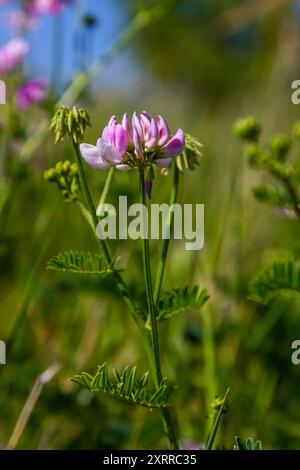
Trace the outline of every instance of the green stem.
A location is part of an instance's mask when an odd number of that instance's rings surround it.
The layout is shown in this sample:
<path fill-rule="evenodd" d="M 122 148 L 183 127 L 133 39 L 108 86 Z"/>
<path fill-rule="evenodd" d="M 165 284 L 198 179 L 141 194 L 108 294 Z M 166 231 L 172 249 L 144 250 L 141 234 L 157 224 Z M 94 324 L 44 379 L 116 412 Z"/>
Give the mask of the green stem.
<path fill-rule="evenodd" d="M 100 206 L 104 204 L 107 198 L 108 193 L 112 180 L 115 171 L 115 167 L 111 167 L 108 172 L 108 173 L 103 190 L 102 191 L 98 206 Z"/>
<path fill-rule="evenodd" d="M 300 218 L 300 211 L 298 195 L 296 190 L 290 177 L 283 177 L 282 174 L 275 169 L 273 169 L 275 168 L 271 169 L 271 174 L 281 182 L 285 187 L 287 191 L 291 198 L 293 209 L 298 218 Z"/>
<path fill-rule="evenodd" d="M 170 238 L 166 237 L 164 240 L 161 255 L 157 269 L 155 285 L 154 292 L 154 301 L 155 307 L 157 307 L 161 291 L 165 269 L 166 261 L 168 253 L 170 242 Z M 176 165 L 174 165 L 173 176 L 173 182 L 172 189 L 170 197 L 169 205 L 170 209 L 169 211 L 167 231 L 171 234 L 173 230 L 174 220 L 174 212 L 171 207 L 176 203 L 178 193 L 179 183 L 179 171 Z"/>
<path fill-rule="evenodd" d="M 148 345 L 146 346 L 149 351 L 150 346 L 149 342 L 150 340 L 148 332 L 145 327 L 142 317 L 140 313 L 135 305 L 128 288 L 119 271 L 113 270 L 113 274 L 116 281 L 120 294 L 128 307 L 144 338 Z M 93 225 L 93 232 L 96 237 L 96 229 L 98 222 L 95 206 L 88 187 L 82 160 L 78 144 L 72 139 L 73 147 L 79 172 L 80 182 L 84 198 L 92 219 Z M 109 266 L 113 266 L 113 260 L 107 242 L 97 237 L 98 242 L 99 242 L 106 261 Z M 106 193 L 108 192 L 109 188 L 106 188 Z"/>
<path fill-rule="evenodd" d="M 224 408 L 226 405 L 226 401 L 229 391 L 229 389 L 227 389 L 221 405 L 218 410 L 219 411 L 216 411 L 213 424 L 212 429 L 210 433 L 206 442 L 205 449 L 206 450 L 212 450 L 217 434 L 218 429 L 220 424 Z"/>
<path fill-rule="evenodd" d="M 162 380 L 161 366 L 159 348 L 158 334 L 156 318 L 156 312 L 155 308 L 152 284 L 149 245 L 149 240 L 145 228 L 144 219 L 143 222 L 143 263 L 148 309 L 148 313 L 150 317 L 153 353 L 155 364 L 155 376 L 154 376 L 156 387 L 159 387 Z M 161 410 L 165 431 L 169 438 L 171 449 L 179 449 L 177 441 L 170 409 L 166 408 Z M 140 167 L 140 198 L 142 206 L 146 206 L 146 196 L 145 187 L 144 168 Z"/>
<path fill-rule="evenodd" d="M 79 172 L 79 176 L 81 187 L 86 204 L 89 210 L 93 221 L 95 230 L 98 222 L 95 206 L 88 187 L 87 181 L 85 176 L 85 172 L 83 166 L 82 157 L 79 148 L 78 144 L 72 139 L 72 142 L 78 168 Z M 105 255 L 109 257 L 111 256 L 109 255 Z"/>
<path fill-rule="evenodd" d="M 201 313 L 203 325 L 203 343 L 204 365 L 205 391 L 205 400 L 206 412 L 209 417 L 210 414 L 210 408 L 213 400 L 216 395 L 217 388 L 215 368 L 215 356 L 214 335 L 212 319 L 212 313 L 210 305 L 206 305 L 208 306 L 202 310 Z M 206 426 L 207 428 L 207 433 L 210 425 L 210 420 L 207 420 Z"/>
<path fill-rule="evenodd" d="M 156 375 L 155 379 L 156 385 L 158 388 L 162 379 L 160 360 L 159 347 L 158 335 L 157 326 L 152 283 L 151 272 L 150 258 L 149 245 L 148 233 L 146 233 L 144 221 L 143 219 L 143 227 L 144 231 L 143 236 L 143 263 L 144 275 L 146 287 L 146 292 L 148 308 L 148 312 L 150 317 L 151 326 L 151 330 L 153 345 L 155 359 L 156 369 Z M 140 193 L 141 203 L 145 207 L 147 206 L 146 199 L 144 169 L 142 166 L 140 169 Z"/>

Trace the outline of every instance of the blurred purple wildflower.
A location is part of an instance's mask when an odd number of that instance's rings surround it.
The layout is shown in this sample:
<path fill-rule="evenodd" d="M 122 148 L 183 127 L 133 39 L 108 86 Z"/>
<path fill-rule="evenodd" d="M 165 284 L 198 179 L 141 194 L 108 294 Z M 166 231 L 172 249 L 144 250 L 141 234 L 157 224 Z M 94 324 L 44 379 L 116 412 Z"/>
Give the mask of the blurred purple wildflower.
<path fill-rule="evenodd" d="M 0 73 L 5 74 L 10 72 L 14 70 L 22 61 L 27 54 L 29 50 L 29 45 L 27 41 L 23 39 L 19 38 L 14 38 L 8 42 L 0 48 Z"/>
<path fill-rule="evenodd" d="M 10 27 L 18 33 L 21 33 L 29 29 L 33 29 L 34 28 L 38 25 L 38 21 L 37 18 L 29 14 L 28 14 L 21 10 L 13 10 L 7 14 L 7 21 Z"/>
<path fill-rule="evenodd" d="M 86 162 L 94 168 L 101 169 L 105 169 L 115 165 L 117 169 L 123 170 L 127 170 L 132 167 L 141 165 L 148 166 L 155 164 L 162 168 L 169 168 L 173 158 L 180 154 L 184 150 L 185 142 L 185 136 L 182 129 L 178 129 L 174 136 L 171 136 L 167 122 L 160 115 L 156 120 L 145 111 L 139 116 L 134 112 L 132 119 L 132 126 L 130 126 L 128 115 L 124 114 L 122 121 L 122 125 L 118 124 L 116 117 L 112 116 L 108 124 L 103 130 L 102 137 L 98 139 L 96 146 L 84 143 L 80 145 L 81 154 Z M 149 193 L 152 191 L 149 185 Z"/>
<path fill-rule="evenodd" d="M 32 1 L 29 7 L 29 11 L 33 14 L 42 14 L 44 13 L 57 14 L 61 13 L 65 6 L 66 6 L 72 2 L 72 0 L 32 0 Z"/>
<path fill-rule="evenodd" d="M 26 111 L 32 104 L 40 103 L 44 101 L 47 95 L 46 91 L 47 85 L 45 79 L 40 78 L 30 80 L 19 88 L 16 93 L 16 101 L 17 105 L 22 111 Z"/>

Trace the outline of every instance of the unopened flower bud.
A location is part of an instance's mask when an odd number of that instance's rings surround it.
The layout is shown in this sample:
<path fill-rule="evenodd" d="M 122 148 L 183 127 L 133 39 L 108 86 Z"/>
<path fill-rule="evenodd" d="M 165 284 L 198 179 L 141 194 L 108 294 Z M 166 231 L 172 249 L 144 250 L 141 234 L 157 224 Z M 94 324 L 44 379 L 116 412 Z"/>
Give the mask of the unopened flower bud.
<path fill-rule="evenodd" d="M 79 108 L 78 112 L 80 117 L 81 118 L 84 123 L 85 121 L 86 126 L 91 127 L 91 124 L 89 115 L 85 109 L 83 108 Z"/>
<path fill-rule="evenodd" d="M 64 162 L 60 161 L 58 162 L 57 162 L 55 166 L 55 170 L 57 175 L 60 176 L 63 171 L 63 163 Z"/>
<path fill-rule="evenodd" d="M 72 163 L 70 166 L 70 175 L 73 176 L 78 176 L 78 167 L 76 163 Z"/>
<path fill-rule="evenodd" d="M 55 182 L 57 178 L 57 176 L 55 171 L 52 167 L 44 172 L 44 176 L 45 180 L 51 182 Z"/>
<path fill-rule="evenodd" d="M 265 158 L 266 154 L 265 150 L 259 145 L 257 144 L 253 144 L 246 147 L 245 152 L 246 159 L 247 159 L 250 166 L 258 166 L 262 163 L 264 158 Z"/>
<path fill-rule="evenodd" d="M 77 180 L 75 179 L 73 179 L 71 185 L 71 192 L 73 196 L 77 196 L 79 192 L 79 185 Z"/>
<path fill-rule="evenodd" d="M 63 174 L 68 174 L 70 169 L 70 161 L 67 160 L 63 162 L 62 171 Z"/>
<path fill-rule="evenodd" d="M 261 132 L 261 125 L 257 119 L 253 117 L 245 117 L 247 118 L 242 118 L 236 121 L 235 125 L 234 126 L 234 132 L 237 136 L 238 137 L 243 140 L 247 140 L 251 142 L 257 142 Z"/>
<path fill-rule="evenodd" d="M 270 145 L 272 153 L 273 156 L 280 160 L 284 160 L 291 146 L 291 141 L 290 137 L 285 134 L 276 134 L 271 138 Z"/>
<path fill-rule="evenodd" d="M 55 182 L 58 188 L 61 192 L 65 200 L 69 202 L 76 200 L 80 191 L 79 176 L 78 168 L 76 163 L 71 163 L 67 160 L 63 162 L 61 161 L 56 163 L 55 168 L 51 168 L 45 171 L 44 175 L 46 180 L 50 182 Z"/>
<path fill-rule="evenodd" d="M 59 142 L 58 141 L 63 139 L 66 133 L 66 128 L 65 124 L 67 108 L 62 107 L 58 110 L 55 113 L 51 121 L 50 128 L 50 129 L 54 129 L 55 137 L 55 142 Z"/>
<path fill-rule="evenodd" d="M 63 188 L 66 188 L 67 186 L 67 181 L 65 177 L 64 176 L 60 176 L 58 180 L 59 185 Z"/>

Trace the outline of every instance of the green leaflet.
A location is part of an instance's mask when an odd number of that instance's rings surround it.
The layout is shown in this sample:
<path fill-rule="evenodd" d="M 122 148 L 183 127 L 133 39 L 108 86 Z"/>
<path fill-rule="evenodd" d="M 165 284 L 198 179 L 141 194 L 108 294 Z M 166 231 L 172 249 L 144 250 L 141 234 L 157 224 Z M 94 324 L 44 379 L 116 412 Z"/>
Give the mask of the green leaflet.
<path fill-rule="evenodd" d="M 254 441 L 255 440 L 251 437 L 249 437 L 244 443 L 243 440 L 238 436 L 236 436 L 235 439 L 235 447 L 234 445 L 235 450 L 262 450 L 262 444 L 260 440 Z"/>
<path fill-rule="evenodd" d="M 102 393 L 131 404 L 135 404 L 149 408 L 160 408 L 168 406 L 168 401 L 172 388 L 166 383 L 166 379 L 162 380 L 160 385 L 157 390 L 153 391 L 148 388 L 149 377 L 149 372 L 146 372 L 143 376 L 139 378 L 136 373 L 136 366 L 132 367 L 128 366 L 120 373 L 113 369 L 110 372 L 106 363 L 98 367 L 97 373 L 93 376 L 85 372 L 76 375 L 72 380 L 84 387 L 92 393 Z"/>
<path fill-rule="evenodd" d="M 282 207 L 292 209 L 293 203 L 290 195 L 284 190 L 278 187 L 270 185 L 258 185 L 254 187 L 253 186 L 252 191 L 254 195 L 257 200 L 266 204 L 277 207 Z"/>
<path fill-rule="evenodd" d="M 115 265 L 116 264 L 115 259 L 108 267 L 103 257 L 99 255 L 93 255 L 89 252 L 86 253 L 82 252 L 72 251 L 72 250 L 64 253 L 60 253 L 49 260 L 47 264 L 47 269 L 58 271 L 66 271 L 74 273 L 83 274 L 89 274 L 100 275 L 104 277 L 110 274 L 115 270 L 116 270 Z"/>
<path fill-rule="evenodd" d="M 175 288 L 171 290 L 173 291 L 163 293 L 161 294 L 157 310 L 157 319 L 162 320 L 166 319 L 178 314 L 197 309 L 201 308 L 205 304 L 209 297 L 207 293 L 206 289 L 200 290 L 199 286 L 194 286 L 190 291 L 188 287 L 180 288 Z"/>
<path fill-rule="evenodd" d="M 276 262 L 270 268 L 266 270 L 255 279 L 250 286 L 250 293 L 249 298 L 257 302 L 265 304 L 281 291 L 293 295 L 300 295 L 300 268 L 292 262 L 282 263 Z"/>

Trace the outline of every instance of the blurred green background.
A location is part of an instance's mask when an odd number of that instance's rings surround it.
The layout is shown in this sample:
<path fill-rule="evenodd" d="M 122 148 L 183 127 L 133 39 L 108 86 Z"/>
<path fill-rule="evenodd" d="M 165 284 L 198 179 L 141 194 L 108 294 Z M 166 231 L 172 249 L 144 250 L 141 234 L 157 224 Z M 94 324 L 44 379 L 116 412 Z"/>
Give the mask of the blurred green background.
<path fill-rule="evenodd" d="M 205 248 L 198 252 L 185 252 L 183 242 L 172 242 L 164 289 L 197 284 L 208 289 L 210 299 L 203 310 L 174 318 L 160 327 L 163 373 L 179 385 L 174 395 L 182 441 L 204 442 L 210 423 L 212 399 L 230 387 L 230 408 L 223 420 L 217 441 L 220 448 L 233 448 L 235 435 L 260 439 L 265 449 L 296 449 L 300 447 L 300 368 L 291 364 L 291 342 L 300 337 L 300 304 L 295 300 L 277 297 L 268 306 L 259 306 L 247 300 L 249 284 L 256 274 L 274 260 L 299 257 L 299 223 L 255 202 L 250 187 L 262 177 L 247 167 L 242 157 L 242 147 L 232 134 L 232 123 L 244 114 L 255 114 L 264 124 L 262 141 L 275 131 L 290 132 L 291 125 L 299 116 L 299 108 L 291 103 L 291 83 L 299 77 L 300 2 L 284 0 L 208 0 L 166 1 L 164 14 L 143 29 L 79 100 L 89 111 L 93 125 L 84 140 L 94 143 L 111 114 L 146 110 L 166 117 L 173 132 L 180 126 L 203 142 L 203 159 L 198 170 L 185 173 L 180 189 L 180 202 L 205 203 Z M 19 160 L 20 147 L 43 117 L 50 118 L 55 97 L 66 83 L 60 83 L 44 106 L 25 114 L 15 110 L 14 138 L 10 143 L 10 161 L 1 178 L 1 193 L 5 193 L 12 174 L 14 182 L 0 231 L 0 339 L 9 342 L 6 365 L 0 367 L 0 443 L 6 444 L 38 375 L 56 361 L 63 369 L 45 386 L 18 444 L 19 449 L 119 449 L 164 448 L 159 414 L 104 398 L 91 396 L 69 380 L 82 369 L 93 373 L 103 361 L 119 370 L 128 363 L 137 364 L 140 373 L 148 368 L 138 333 L 112 282 L 55 273 L 46 270 L 47 259 L 62 251 L 70 249 L 98 251 L 97 244 L 75 206 L 64 202 L 54 187 L 43 181 L 43 171 L 59 160 L 74 158 L 68 143 L 55 145 L 51 133 L 27 163 Z M 141 247 L 137 242 L 113 241 L 111 247 L 121 258 L 128 282 L 137 298 L 143 299 Z M 115 174 L 108 201 L 116 202 L 119 194 L 126 194 L 134 202 L 138 197 L 138 183 L 135 173 Z M 120 28 L 130 23 L 137 11 L 146 11 L 154 2 L 142 1 L 114 2 L 114 16 Z M 107 174 L 86 169 L 95 201 L 99 199 Z M 167 201 L 170 180 L 158 175 L 155 183 L 153 201 Z M 101 41 L 102 5 L 93 10 L 99 20 L 95 53 Z M 158 260 L 160 242 L 152 242 L 152 264 Z M 3 125 L 0 137 L 4 139 L 6 111 L 3 105 L 0 109 Z M 30 63 L 25 71 L 30 75 Z"/>

